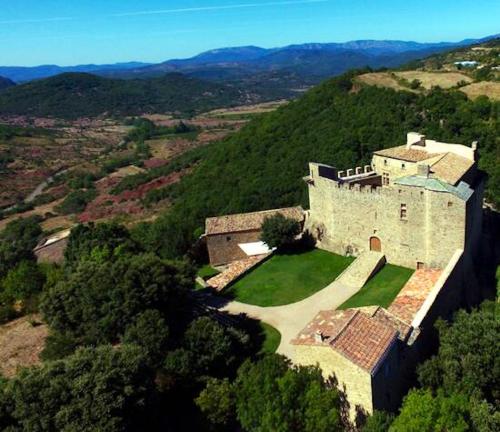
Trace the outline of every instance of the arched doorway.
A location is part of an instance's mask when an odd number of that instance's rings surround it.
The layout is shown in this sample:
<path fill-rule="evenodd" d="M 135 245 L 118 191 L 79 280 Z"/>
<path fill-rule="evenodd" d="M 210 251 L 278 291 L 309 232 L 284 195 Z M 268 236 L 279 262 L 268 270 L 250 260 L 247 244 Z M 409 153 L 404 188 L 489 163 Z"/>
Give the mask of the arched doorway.
<path fill-rule="evenodd" d="M 381 252 L 381 240 L 377 237 L 371 237 L 370 240 L 370 250 L 372 251 Z"/>

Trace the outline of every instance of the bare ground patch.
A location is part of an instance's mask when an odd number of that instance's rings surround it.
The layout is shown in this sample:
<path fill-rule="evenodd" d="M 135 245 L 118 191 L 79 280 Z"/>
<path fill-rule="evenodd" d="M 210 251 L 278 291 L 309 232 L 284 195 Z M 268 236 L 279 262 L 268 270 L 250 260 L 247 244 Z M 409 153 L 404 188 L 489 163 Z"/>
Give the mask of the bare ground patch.
<path fill-rule="evenodd" d="M 23 317 L 0 326 L 0 373 L 8 378 L 14 376 L 20 367 L 27 367 L 39 364 L 40 360 L 39 355 L 43 349 L 48 332 L 48 326 L 40 322 L 40 316 L 32 316 L 28 317 Z"/>
<path fill-rule="evenodd" d="M 483 95 L 487 96 L 492 100 L 500 101 L 500 82 L 494 82 L 485 81 L 481 82 L 473 83 L 463 87 L 460 90 L 466 94 L 469 98 L 474 99 L 478 97 Z"/>
<path fill-rule="evenodd" d="M 415 71 L 406 71 L 402 72 L 396 72 L 395 75 L 408 81 L 419 80 L 424 88 L 428 90 L 435 86 L 438 86 L 444 89 L 454 87 L 459 83 L 463 81 L 468 83 L 473 81 L 471 78 L 464 74 L 456 72 L 437 72 Z"/>
<path fill-rule="evenodd" d="M 356 78 L 357 81 L 363 84 L 380 87 L 390 88 L 399 91 L 413 91 L 399 84 L 397 80 L 390 74 L 386 72 L 378 72 L 374 73 L 369 73 L 361 75 Z"/>

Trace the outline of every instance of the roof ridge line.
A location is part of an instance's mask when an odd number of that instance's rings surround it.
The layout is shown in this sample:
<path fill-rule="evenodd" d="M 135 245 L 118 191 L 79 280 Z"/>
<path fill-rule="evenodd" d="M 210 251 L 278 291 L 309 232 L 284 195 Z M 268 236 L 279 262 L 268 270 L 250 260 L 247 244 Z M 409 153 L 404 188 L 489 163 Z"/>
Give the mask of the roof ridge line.
<path fill-rule="evenodd" d="M 329 343 L 331 345 L 336 341 L 345 330 L 348 326 L 353 320 L 360 312 L 359 310 L 349 309 L 348 310 L 354 311 L 354 313 L 341 328 L 339 332 L 337 332 L 336 336 L 333 338 L 332 339 Z"/>

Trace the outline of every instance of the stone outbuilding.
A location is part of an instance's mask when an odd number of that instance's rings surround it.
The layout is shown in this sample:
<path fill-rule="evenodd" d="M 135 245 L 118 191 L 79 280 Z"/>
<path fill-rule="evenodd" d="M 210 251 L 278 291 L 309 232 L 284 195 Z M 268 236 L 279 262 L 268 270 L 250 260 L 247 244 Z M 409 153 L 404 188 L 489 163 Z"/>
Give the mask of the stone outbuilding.
<path fill-rule="evenodd" d="M 210 263 L 213 266 L 219 266 L 224 265 L 253 256 L 263 255 L 270 252 L 269 248 L 261 240 L 261 227 L 266 218 L 280 214 L 288 218 L 294 219 L 302 224 L 304 220 L 304 210 L 300 207 L 293 207 L 249 213 L 228 215 L 210 218 L 206 219 L 206 225 L 205 234 Z"/>

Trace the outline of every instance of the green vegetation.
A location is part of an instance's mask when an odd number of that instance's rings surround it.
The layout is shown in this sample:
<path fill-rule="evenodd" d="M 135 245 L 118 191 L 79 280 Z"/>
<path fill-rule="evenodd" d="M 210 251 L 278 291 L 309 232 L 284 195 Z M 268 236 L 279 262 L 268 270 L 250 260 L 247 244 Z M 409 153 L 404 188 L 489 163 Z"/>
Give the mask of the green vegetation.
<path fill-rule="evenodd" d="M 72 192 L 66 196 L 62 203 L 54 209 L 59 213 L 65 215 L 70 214 L 74 214 L 82 212 L 86 208 L 87 204 L 91 202 L 97 196 L 97 192 L 93 189 L 85 190 L 81 189 Z"/>
<path fill-rule="evenodd" d="M 146 112 L 164 113 L 173 112 L 188 115 L 222 107 L 244 103 L 243 94 L 235 87 L 203 81 L 178 74 L 169 74 L 159 78 L 127 80 L 102 78 L 94 75 L 82 73 L 65 73 L 50 78 L 34 81 L 6 89 L 0 93 L 0 114 L 43 116 L 54 116 L 59 118 L 70 119 L 87 116 L 98 116 L 106 113 L 112 116 L 140 115 Z"/>
<path fill-rule="evenodd" d="M 208 264 L 203 266 L 197 271 L 197 276 L 198 276 L 205 280 L 210 279 L 210 278 L 215 276 L 220 273 L 220 272 L 212 267 Z"/>
<path fill-rule="evenodd" d="M 412 275 L 414 271 L 410 269 L 389 264 L 386 264 L 377 274 L 368 281 L 362 289 L 339 307 L 339 309 L 344 309 L 367 306 L 377 305 L 387 308 L 391 303 Z"/>
<path fill-rule="evenodd" d="M 417 432 L 424 431 L 437 432 L 454 430 L 458 431 L 491 432 L 499 430 L 500 424 L 500 373 L 499 368 L 500 348 L 498 344 L 500 303 L 496 302 L 484 302 L 480 309 L 471 312 L 459 311 L 451 325 L 439 320 L 437 326 L 439 331 L 440 345 L 438 354 L 421 365 L 418 370 L 419 380 L 422 388 L 411 390 L 404 400 L 400 413 L 389 428 L 389 432 Z M 366 430 L 383 432 L 387 428 L 372 428 Z"/>
<path fill-rule="evenodd" d="M 239 301 L 260 306 L 275 306 L 293 303 L 301 300 L 324 288 L 330 283 L 334 281 L 353 260 L 352 258 L 344 257 L 317 249 L 301 253 L 279 254 L 273 256 L 227 289 L 226 293 L 233 295 Z"/>
<path fill-rule="evenodd" d="M 261 353 L 266 354 L 271 354 L 275 353 L 278 348 L 281 341 L 281 335 L 279 331 L 272 326 L 263 322 L 260 324 L 265 336 L 264 342 L 261 349 Z"/>
<path fill-rule="evenodd" d="M 200 395 L 196 402 L 215 430 L 234 430 L 237 421 L 247 432 L 274 431 L 301 432 L 339 432 L 343 430 L 341 419 L 341 399 L 338 390 L 323 379 L 318 367 L 297 367 L 290 364 L 289 360 L 277 355 L 270 355 L 255 363 L 247 362 L 239 369 L 237 379 L 232 383 L 227 380 L 215 380 L 210 382 Z"/>
<path fill-rule="evenodd" d="M 327 81 L 307 93 L 301 98 L 271 113 L 261 115 L 249 123 L 239 132 L 216 145 L 204 147 L 203 157 L 192 173 L 161 194 L 174 201 L 174 206 L 150 227 L 150 234 L 143 236 L 149 248 L 166 257 L 182 256 L 194 240 L 194 231 L 203 225 L 205 218 L 211 215 L 261 210 L 300 204 L 307 207 L 307 187 L 301 179 L 307 172 L 308 161 L 317 161 L 344 169 L 369 163 L 373 151 L 402 144 L 408 131 L 415 130 L 441 141 L 469 144 L 478 139 L 481 153 L 480 165 L 490 176 L 487 191 L 488 200 L 500 205 L 500 162 L 498 150 L 499 104 L 482 97 L 472 102 L 461 92 L 435 89 L 424 95 L 373 87 L 364 88 L 351 93 L 353 73 Z"/>
<path fill-rule="evenodd" d="M 273 216 L 265 219 L 262 225 L 262 229 L 261 240 L 271 248 L 276 248 L 281 249 L 290 245 L 294 242 L 296 237 L 301 231 L 300 223 L 296 220 L 287 218 L 280 214 Z"/>

